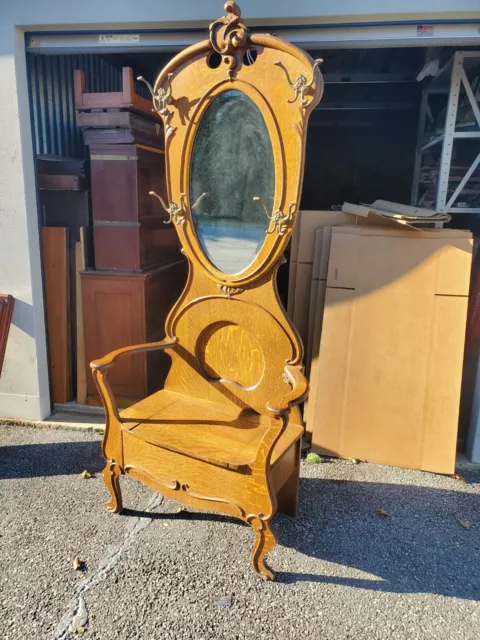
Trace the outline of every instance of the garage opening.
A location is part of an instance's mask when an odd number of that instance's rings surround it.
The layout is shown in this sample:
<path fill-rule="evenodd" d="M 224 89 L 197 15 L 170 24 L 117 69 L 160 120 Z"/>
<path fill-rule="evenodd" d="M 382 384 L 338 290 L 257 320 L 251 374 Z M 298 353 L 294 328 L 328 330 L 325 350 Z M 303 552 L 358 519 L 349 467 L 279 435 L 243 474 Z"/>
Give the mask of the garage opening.
<path fill-rule="evenodd" d="M 161 338 L 163 314 L 155 315 L 159 300 L 168 308 L 180 293 L 186 272 L 173 233 L 158 230 L 148 217 L 163 214 L 161 207 L 145 194 L 151 189 L 165 195 L 164 170 L 159 120 L 154 115 L 132 111 L 131 141 L 123 140 L 113 124 L 122 107 L 90 109 L 97 119 L 97 141 L 88 145 L 76 114 L 75 92 L 121 94 L 130 80 L 136 96 L 149 99 L 147 86 L 133 79 L 142 76 L 152 82 L 175 52 L 133 52 L 102 54 L 27 54 L 32 117 L 32 127 L 37 163 L 40 222 L 43 229 L 44 264 L 49 332 L 51 385 L 54 405 L 77 402 L 93 406 L 99 404 L 87 362 L 123 345 Z M 448 176 L 440 175 L 445 152 L 444 137 L 451 122 L 452 105 L 450 87 L 458 49 L 447 46 L 309 50 L 313 58 L 324 58 L 321 67 L 325 82 L 324 98 L 310 118 L 301 210 L 339 210 L 344 202 L 371 203 L 378 199 L 436 208 L 439 190 L 453 213 L 452 225 L 479 233 L 480 181 L 478 108 L 480 60 L 477 50 L 463 46 L 462 69 L 468 82 L 460 82 L 457 99 L 455 137 Z M 110 379 L 124 407 L 155 390 L 163 380 L 152 372 L 165 369 L 169 364 L 141 356 L 130 365 L 118 368 Z M 137 212 L 136 218 L 108 218 L 112 205 L 108 194 L 123 190 Z M 280 295 L 286 306 L 288 294 L 288 264 L 280 269 L 278 281 Z M 112 247 L 112 233 L 122 256 L 105 257 Z M 107 213 L 100 220 L 91 211 L 101 205 Z M 83 89 L 75 79 L 74 71 L 83 71 Z M 139 255 L 138 262 L 128 263 L 128 252 Z M 125 144 L 123 152 L 107 146 Z"/>

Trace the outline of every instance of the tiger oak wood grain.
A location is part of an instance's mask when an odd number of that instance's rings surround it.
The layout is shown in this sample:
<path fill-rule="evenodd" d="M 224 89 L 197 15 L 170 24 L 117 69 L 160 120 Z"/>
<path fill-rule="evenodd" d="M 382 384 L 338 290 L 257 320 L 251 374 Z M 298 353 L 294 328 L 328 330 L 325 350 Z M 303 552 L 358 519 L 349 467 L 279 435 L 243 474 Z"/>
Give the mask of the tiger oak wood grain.
<path fill-rule="evenodd" d="M 306 398 L 308 387 L 302 367 L 303 345 L 280 302 L 275 279 L 293 229 L 300 199 L 308 116 L 322 96 L 323 82 L 318 66 L 305 52 L 273 36 L 248 33 L 235 2 L 225 3 L 226 15 L 210 25 L 210 39 L 191 46 L 179 54 L 162 70 L 152 90 L 154 107 L 164 122 L 168 202 L 164 206 L 176 230 L 189 265 L 187 284 L 165 322 L 165 340 L 118 350 L 90 364 L 106 410 L 106 431 L 102 447 L 107 463 L 103 476 L 111 497 L 106 508 L 117 512 L 122 508 L 119 475 L 128 474 L 166 496 L 189 506 L 231 515 L 249 523 L 256 535 L 251 558 L 253 571 L 270 580 L 275 575 L 265 562 L 265 555 L 275 547 L 276 539 L 271 527 L 271 520 L 279 509 L 294 516 L 297 504 L 300 449 L 303 426 L 297 405 Z M 215 98 L 232 89 L 245 93 L 261 111 L 273 148 L 275 183 L 273 207 L 264 241 L 251 265 L 238 274 L 225 274 L 214 266 L 204 253 L 194 227 L 189 193 L 191 155 L 196 134 L 205 113 Z M 171 358 L 171 368 L 163 389 L 119 414 L 108 380 L 108 373 L 118 360 L 149 350 L 165 351 Z M 254 64 L 247 66 L 242 61 L 248 48 L 258 53 Z M 213 52 L 221 55 L 221 64 L 214 68 L 208 63 Z"/>

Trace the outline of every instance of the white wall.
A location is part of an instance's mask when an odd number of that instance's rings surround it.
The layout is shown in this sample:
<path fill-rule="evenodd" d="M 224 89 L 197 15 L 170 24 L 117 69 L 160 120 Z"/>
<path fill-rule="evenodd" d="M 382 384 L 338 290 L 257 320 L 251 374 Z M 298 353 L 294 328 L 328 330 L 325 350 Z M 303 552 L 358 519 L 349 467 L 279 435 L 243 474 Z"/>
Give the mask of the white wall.
<path fill-rule="evenodd" d="M 158 26 L 171 26 L 175 24 L 196 23 L 203 27 L 223 13 L 223 0 L 101 0 L 85 0 L 81 2 L 69 0 L 2 0 L 10 6 L 2 8 L 2 13 L 9 18 L 11 24 L 21 25 L 57 25 L 84 27 L 95 25 L 119 25 L 137 27 L 141 25 Z M 283 22 L 298 23 L 344 22 L 405 19 L 471 18 L 480 16 L 480 6 L 477 0 L 387 0 L 238 0 L 243 16 L 251 26 L 257 22 L 275 24 Z"/>
<path fill-rule="evenodd" d="M 3 373 L 0 379 L 0 416 L 33 419 L 40 419 L 48 415 L 50 406 L 47 367 L 43 302 L 41 284 L 39 240 L 36 206 L 23 34 L 25 30 L 150 28 L 184 26 L 207 26 L 209 22 L 223 14 L 223 2 L 219 0 L 81 0 L 0 0 L 0 198 L 0 293 L 11 293 L 17 299 L 7 349 Z M 406 20 L 480 18 L 480 3 L 476 0 L 398 0 L 387 2 L 376 0 L 262 0 L 244 0 L 240 3 L 246 23 L 252 25 L 302 24 Z"/>
<path fill-rule="evenodd" d="M 26 82 L 24 44 L 23 34 L 12 26 L 0 25 L 0 76 L 3 88 L 0 94 L 0 292 L 12 294 L 16 299 L 3 370 L 0 380 L 0 416 L 38 419 L 48 415 L 50 407 L 43 307 L 35 188 L 34 182 L 32 144 L 29 126 L 29 109 Z"/>

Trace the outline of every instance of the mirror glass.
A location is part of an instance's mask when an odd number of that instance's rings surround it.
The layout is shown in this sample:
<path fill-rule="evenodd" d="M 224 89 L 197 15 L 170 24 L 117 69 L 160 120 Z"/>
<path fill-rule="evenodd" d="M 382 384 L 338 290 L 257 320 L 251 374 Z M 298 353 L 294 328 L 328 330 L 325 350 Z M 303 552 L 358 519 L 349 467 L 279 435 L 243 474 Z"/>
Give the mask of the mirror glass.
<path fill-rule="evenodd" d="M 206 110 L 198 128 L 192 151 L 190 174 L 190 204 L 196 232 L 205 253 L 214 266 L 226 274 L 236 274 L 245 270 L 253 261 L 264 243 L 269 223 L 262 201 L 270 214 L 273 206 L 275 183 L 273 150 L 267 128 L 260 110 L 250 98 L 238 90 L 230 90 L 215 98 Z"/>

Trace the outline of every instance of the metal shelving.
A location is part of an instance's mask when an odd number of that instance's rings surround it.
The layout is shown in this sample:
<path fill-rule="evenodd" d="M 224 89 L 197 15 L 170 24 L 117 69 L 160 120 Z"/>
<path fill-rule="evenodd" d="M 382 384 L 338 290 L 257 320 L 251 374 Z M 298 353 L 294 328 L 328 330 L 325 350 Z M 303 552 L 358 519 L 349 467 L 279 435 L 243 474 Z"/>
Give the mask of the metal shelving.
<path fill-rule="evenodd" d="M 438 166 L 430 169 L 437 171 L 436 182 L 435 210 L 444 212 L 480 214 L 480 207 L 453 207 L 461 193 L 466 195 L 465 188 L 480 163 L 480 110 L 474 94 L 469 76 L 480 73 L 480 51 L 457 51 L 437 75 L 422 92 L 411 202 L 412 205 L 419 205 L 419 185 L 425 183 L 420 180 L 421 171 L 426 168 L 424 162 L 426 150 L 440 155 Z M 473 161 L 463 168 L 465 172 L 462 178 L 452 177 L 452 155 L 454 142 L 471 140 L 471 144 L 479 144 L 478 153 Z M 434 119 L 429 102 L 430 96 L 444 94 L 448 96 L 444 129 L 435 131 L 430 137 L 426 137 L 427 121 L 434 125 Z M 473 114 L 476 130 L 468 131 L 460 130 L 457 121 L 459 102 L 462 86 Z M 480 189 L 472 184 L 468 194 L 476 193 L 480 194 Z M 453 191 L 450 184 L 459 182 Z"/>

